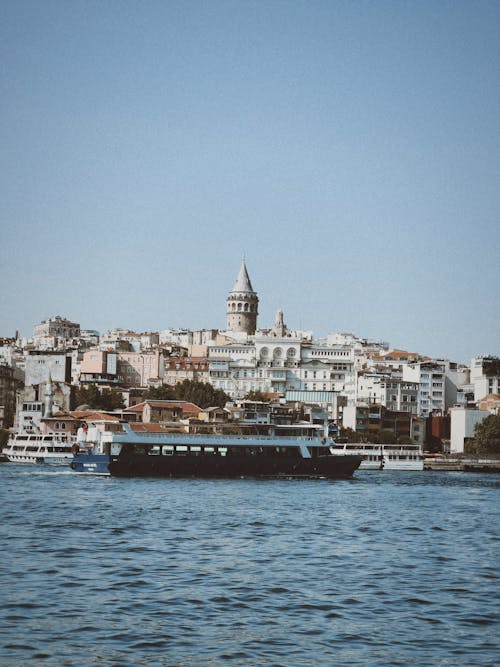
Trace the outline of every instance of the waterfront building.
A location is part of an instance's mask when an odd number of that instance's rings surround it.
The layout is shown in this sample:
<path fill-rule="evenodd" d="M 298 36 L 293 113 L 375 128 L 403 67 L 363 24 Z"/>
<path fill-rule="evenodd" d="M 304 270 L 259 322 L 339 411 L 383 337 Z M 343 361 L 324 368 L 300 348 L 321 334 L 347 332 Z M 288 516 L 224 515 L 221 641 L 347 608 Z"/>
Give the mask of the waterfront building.
<path fill-rule="evenodd" d="M 360 402 L 355 405 L 348 405 L 343 408 L 342 417 L 342 426 L 356 431 L 365 442 L 380 442 L 381 431 L 392 432 L 395 441 L 402 438 L 409 438 L 417 444 L 422 444 L 425 436 L 425 420 L 411 413 L 391 410 L 380 404 Z"/>
<path fill-rule="evenodd" d="M 450 416 L 449 411 L 445 414 L 434 412 L 429 415 L 426 421 L 426 439 L 427 449 L 434 452 L 449 451 L 450 429 Z"/>
<path fill-rule="evenodd" d="M 474 437 L 475 426 L 486 418 L 490 413 L 486 410 L 482 410 L 475 408 L 454 407 L 450 409 L 450 453 L 459 454 L 464 453 L 466 440 Z"/>

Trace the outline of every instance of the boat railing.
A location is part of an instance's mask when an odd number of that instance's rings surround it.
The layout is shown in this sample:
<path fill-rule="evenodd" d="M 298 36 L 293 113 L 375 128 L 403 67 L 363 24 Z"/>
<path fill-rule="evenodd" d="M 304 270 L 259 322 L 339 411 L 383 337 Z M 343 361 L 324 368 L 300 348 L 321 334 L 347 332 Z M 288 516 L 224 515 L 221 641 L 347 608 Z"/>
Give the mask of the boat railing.
<path fill-rule="evenodd" d="M 145 439 L 158 440 L 159 436 L 162 439 L 168 439 L 173 441 L 190 439 L 194 438 L 198 440 L 202 439 L 207 442 L 247 442 L 250 440 L 270 443 L 283 442 L 292 440 L 298 443 L 310 443 L 312 442 L 320 444 L 321 440 L 316 436 L 307 436 L 281 435 L 273 436 L 269 435 L 235 434 L 211 434 L 189 433 L 149 432 L 136 432 L 131 430 L 127 430 L 123 433 L 115 433 L 113 439 L 119 441 L 124 437 L 127 441 L 138 436 L 141 440 Z"/>

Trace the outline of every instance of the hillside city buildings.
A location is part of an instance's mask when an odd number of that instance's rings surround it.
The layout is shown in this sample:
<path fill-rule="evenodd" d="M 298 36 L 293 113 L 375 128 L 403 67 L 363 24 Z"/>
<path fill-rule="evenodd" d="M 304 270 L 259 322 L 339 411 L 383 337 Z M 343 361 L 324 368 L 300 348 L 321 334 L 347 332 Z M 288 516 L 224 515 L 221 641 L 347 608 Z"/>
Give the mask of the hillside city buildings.
<path fill-rule="evenodd" d="M 396 440 L 405 438 L 430 448 L 461 452 L 475 425 L 487 415 L 498 411 L 500 403 L 500 359 L 493 356 L 476 357 L 468 367 L 449 360 L 429 358 L 418 353 L 391 349 L 386 342 L 370 341 L 350 333 L 334 333 L 316 340 L 310 331 L 291 330 L 285 323 L 283 311 L 278 310 L 271 328 L 258 327 L 259 298 L 253 287 L 243 259 L 235 284 L 226 299 L 226 330 L 173 330 L 139 333 L 118 328 L 104 333 L 81 329 L 79 324 L 56 315 L 35 326 L 31 338 L 0 338 L 0 425 L 26 431 L 37 431 L 44 416 L 48 386 L 55 415 L 70 411 L 72 390 L 80 386 L 119 390 L 130 414 L 149 415 L 149 409 L 133 409 L 142 404 L 146 390 L 189 380 L 206 383 L 225 392 L 231 399 L 225 409 L 214 407 L 203 412 L 203 419 L 222 421 L 246 414 L 248 419 L 269 420 L 271 412 L 285 420 L 285 411 L 319 410 L 328 417 L 332 435 L 349 428 L 365 441 L 378 437 L 382 431 L 390 431 Z M 264 395 L 272 407 L 251 403 L 245 398 L 255 392 Z"/>

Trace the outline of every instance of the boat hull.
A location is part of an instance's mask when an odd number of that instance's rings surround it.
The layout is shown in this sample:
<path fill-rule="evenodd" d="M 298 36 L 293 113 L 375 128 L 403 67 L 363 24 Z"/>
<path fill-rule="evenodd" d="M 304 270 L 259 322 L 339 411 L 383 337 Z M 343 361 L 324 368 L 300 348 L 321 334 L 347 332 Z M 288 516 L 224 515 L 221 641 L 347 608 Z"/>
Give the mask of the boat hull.
<path fill-rule="evenodd" d="M 103 454 L 76 454 L 71 462 L 70 466 L 73 471 L 80 473 L 93 474 L 108 475 L 110 474 L 109 465 L 111 458 L 109 455 Z"/>
<path fill-rule="evenodd" d="M 225 478 L 244 477 L 265 477 L 344 478 L 351 477 L 362 461 L 361 455 L 336 455 L 311 458 L 252 456 L 241 455 L 225 456 L 204 455 L 196 456 L 157 456 L 134 454 L 123 454 L 117 457 L 111 457 L 109 464 L 110 475 L 124 477 L 137 476 L 160 477 L 221 477 Z"/>
<path fill-rule="evenodd" d="M 3 451 L 3 455 L 7 457 L 8 461 L 13 463 L 34 464 L 67 465 L 70 463 L 73 457 L 73 447 L 74 443 L 69 439 L 63 439 L 53 434 L 33 434 L 17 433 L 11 437 Z"/>
<path fill-rule="evenodd" d="M 38 464 L 59 465 L 57 466 L 66 465 L 74 459 L 72 454 L 53 455 L 42 452 L 39 453 L 29 454 L 17 453 L 13 454 L 7 453 L 6 457 L 9 462 L 16 463 Z"/>

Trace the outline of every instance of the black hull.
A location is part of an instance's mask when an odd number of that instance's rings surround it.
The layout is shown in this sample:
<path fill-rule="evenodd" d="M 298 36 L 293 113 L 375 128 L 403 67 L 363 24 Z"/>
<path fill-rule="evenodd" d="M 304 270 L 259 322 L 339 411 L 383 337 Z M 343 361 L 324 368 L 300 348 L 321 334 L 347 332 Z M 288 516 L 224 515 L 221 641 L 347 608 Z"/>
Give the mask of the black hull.
<path fill-rule="evenodd" d="M 347 478 L 351 476 L 361 463 L 362 457 L 357 455 L 325 456 L 311 459 L 291 457 L 227 456 L 202 455 L 198 456 L 157 456 L 133 454 L 120 456 L 111 460 L 109 466 L 110 474 L 114 476 L 130 477 L 135 476 L 160 477 L 238 478 L 243 477 L 264 477 Z"/>

